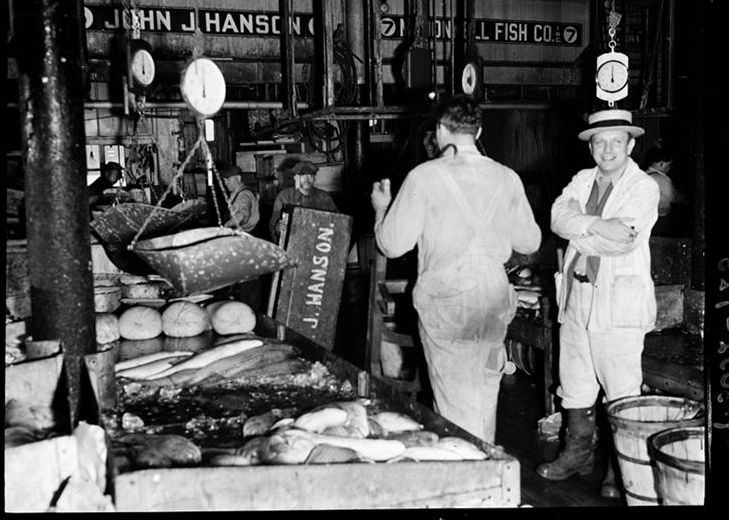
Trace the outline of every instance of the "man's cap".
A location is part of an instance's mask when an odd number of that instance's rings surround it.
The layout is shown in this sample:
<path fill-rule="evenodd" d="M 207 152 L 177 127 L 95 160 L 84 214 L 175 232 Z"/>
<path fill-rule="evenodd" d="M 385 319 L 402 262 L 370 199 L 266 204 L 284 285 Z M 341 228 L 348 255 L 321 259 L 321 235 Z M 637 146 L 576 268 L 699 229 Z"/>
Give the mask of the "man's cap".
<path fill-rule="evenodd" d="M 631 111 L 615 109 L 609 109 L 596 112 L 588 116 L 588 128 L 582 131 L 578 135 L 579 140 L 589 141 L 592 136 L 600 132 L 607 130 L 620 130 L 625 131 L 634 138 L 643 135 L 645 132 L 643 128 L 632 125 L 632 116 Z"/>
<path fill-rule="evenodd" d="M 301 160 L 292 166 L 291 171 L 293 175 L 304 175 L 308 174 L 311 175 L 315 175 L 318 170 L 318 166 L 316 166 L 312 161 Z"/>
<path fill-rule="evenodd" d="M 226 179 L 230 177 L 242 175 L 243 173 L 242 169 L 236 165 L 232 165 L 224 168 L 219 172 L 221 178 Z"/>
<path fill-rule="evenodd" d="M 108 161 L 110 162 L 105 162 L 101 167 L 101 171 L 106 171 L 116 169 L 123 171 L 124 169 L 119 163 L 112 161 Z"/>

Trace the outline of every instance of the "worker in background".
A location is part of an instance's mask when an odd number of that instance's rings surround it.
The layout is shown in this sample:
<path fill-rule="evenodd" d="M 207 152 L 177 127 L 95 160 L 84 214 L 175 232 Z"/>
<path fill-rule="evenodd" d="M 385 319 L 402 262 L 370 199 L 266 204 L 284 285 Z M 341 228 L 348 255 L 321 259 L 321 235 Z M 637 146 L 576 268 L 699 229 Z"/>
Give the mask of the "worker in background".
<path fill-rule="evenodd" d="M 118 162 L 106 162 L 101 167 L 100 176 L 88 186 L 89 200 L 90 207 L 101 203 L 104 198 L 104 191 L 113 187 L 122 177 L 123 168 Z"/>
<path fill-rule="evenodd" d="M 669 174 L 672 168 L 673 160 L 671 153 L 658 143 L 646 152 L 645 162 L 646 166 L 645 172 L 658 184 L 659 190 L 658 219 L 653 228 L 653 235 L 658 236 L 671 236 L 672 231 L 671 214 L 674 205 L 677 201 L 677 193 L 675 189 L 671 178 Z"/>
<path fill-rule="evenodd" d="M 432 159 L 438 157 L 439 150 L 434 128 L 426 128 L 424 131 L 422 141 L 423 146 L 427 159 Z"/>
<path fill-rule="evenodd" d="M 557 390 L 566 416 L 566 435 L 563 449 L 555 460 L 538 466 L 537 473 L 546 479 L 563 480 L 575 474 L 587 474 L 593 470 L 596 401 L 601 387 L 606 401 L 640 394 L 642 381 L 641 357 L 645 334 L 655 327 L 656 303 L 650 268 L 649 236 L 657 217 L 659 194 L 658 186 L 630 157 L 637 137 L 643 135 L 644 129 L 633 125 L 630 111 L 612 109 L 595 112 L 588 117 L 589 127 L 578 134 L 579 139 L 587 142 L 596 166 L 577 173 L 554 202 L 551 211 L 551 228 L 559 236 L 569 241 L 562 270 L 555 276 L 560 328 L 559 376 L 560 384 Z M 615 482 L 614 459 L 611 447 L 606 475 L 600 493 L 606 497 L 620 497 L 620 492 Z M 610 441 L 610 433 L 602 437 Z"/>
<path fill-rule="evenodd" d="M 504 341 L 508 326 L 516 311 L 517 299 L 514 289 L 509 284 L 504 266 L 514 250 L 527 255 L 538 250 L 541 236 L 519 176 L 511 169 L 480 153 L 476 143 L 482 131 L 482 111 L 472 96 L 458 95 L 442 102 L 437 109 L 436 137 L 441 156 L 422 163 L 409 172 L 391 206 L 390 179 L 375 182 L 371 194 L 371 202 L 375 212 L 375 234 L 377 246 L 389 258 L 399 257 L 418 246 L 418 273 L 413 292 L 413 302 L 418 314 L 419 330 L 434 396 L 434 409 L 439 414 L 489 443 L 494 443 L 498 392 L 506 360 Z"/>
<path fill-rule="evenodd" d="M 242 170 L 237 166 L 229 166 L 221 168 L 220 175 L 225 186 L 229 209 L 229 217 L 224 223 L 225 227 L 238 228 L 246 232 L 251 232 L 256 226 L 260 218 L 259 211 L 259 206 L 257 194 L 244 183 Z"/>
<path fill-rule="evenodd" d="M 299 160 L 293 164 L 289 172 L 293 176 L 294 186 L 285 188 L 278 194 L 274 202 L 269 228 L 273 241 L 277 243 L 282 232 L 281 225 L 281 217 L 283 209 L 286 205 L 333 211 L 338 211 L 337 207 L 329 193 L 314 186 L 315 178 L 318 168 L 314 163 L 304 160 Z"/>

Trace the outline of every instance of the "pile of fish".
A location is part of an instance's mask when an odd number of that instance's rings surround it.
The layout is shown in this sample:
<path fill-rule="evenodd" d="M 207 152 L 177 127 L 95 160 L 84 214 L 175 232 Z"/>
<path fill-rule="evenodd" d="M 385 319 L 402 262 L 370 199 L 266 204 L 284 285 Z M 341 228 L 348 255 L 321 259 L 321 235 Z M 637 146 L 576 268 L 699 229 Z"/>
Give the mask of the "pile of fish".
<path fill-rule="evenodd" d="M 450 436 L 440 437 L 407 415 L 380 409 L 366 398 L 328 403 L 297 415 L 294 408 L 274 408 L 264 413 L 244 419 L 236 445 L 223 447 L 202 447 L 182 435 L 138 433 L 126 433 L 115 438 L 117 461 L 120 453 L 124 457 L 122 470 L 138 467 L 161 467 L 198 465 L 215 466 L 249 466 L 275 464 L 323 464 L 360 462 L 443 461 L 484 460 L 489 456 L 474 444 L 460 437 Z"/>
<path fill-rule="evenodd" d="M 195 385 L 208 386 L 251 377 L 256 377 L 297 374 L 307 370 L 310 366 L 299 357 L 299 351 L 291 345 L 264 340 L 248 335 L 239 335 L 225 338 L 209 349 L 194 353 L 189 351 L 162 351 L 119 362 L 115 366 L 115 373 L 118 378 L 140 383 L 146 387 L 190 386 Z"/>
<path fill-rule="evenodd" d="M 487 459 L 488 455 L 473 443 L 456 436 L 441 437 L 410 417 L 384 408 L 381 403 L 356 398 L 350 383 L 334 384 L 328 378 L 334 378 L 321 363 L 312 363 L 299 357 L 300 352 L 294 346 L 249 334 L 222 338 L 208 350 L 196 352 L 178 351 L 158 352 L 119 362 L 115 365 L 116 375 L 122 383 L 122 406 L 105 426 L 110 433 L 117 469 L 122 472 L 139 468 L 186 466 L 248 466 L 268 464 L 312 464 L 353 462 L 450 461 Z M 259 384 L 266 377 L 283 377 L 284 384 Z"/>
<path fill-rule="evenodd" d="M 487 454 L 467 440 L 453 436 L 439 437 L 436 433 L 424 429 L 423 425 L 406 415 L 391 411 L 375 411 L 367 399 L 336 402 L 320 406 L 297 417 L 282 417 L 282 410 L 274 409 L 261 415 L 251 417 L 243 423 L 242 435 L 245 441 L 238 447 L 210 458 L 210 465 L 231 466 L 242 466 L 262 464 L 306 464 L 352 462 L 383 462 L 441 460 L 483 460 L 488 458 Z"/>

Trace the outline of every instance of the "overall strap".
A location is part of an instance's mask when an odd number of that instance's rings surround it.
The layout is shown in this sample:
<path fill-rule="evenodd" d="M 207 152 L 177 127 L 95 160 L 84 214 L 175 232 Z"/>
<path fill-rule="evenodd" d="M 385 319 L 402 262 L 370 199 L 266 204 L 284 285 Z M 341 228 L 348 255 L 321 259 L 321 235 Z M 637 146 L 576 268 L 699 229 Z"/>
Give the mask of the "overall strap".
<path fill-rule="evenodd" d="M 460 188 L 453 177 L 450 171 L 444 168 L 445 174 L 443 178 L 446 186 L 453 195 L 459 207 L 463 210 L 463 214 L 469 226 L 472 230 L 476 241 L 480 243 L 479 222 L 484 222 L 489 215 L 494 211 L 490 209 L 486 216 L 479 219 L 472 207 L 468 202 Z"/>

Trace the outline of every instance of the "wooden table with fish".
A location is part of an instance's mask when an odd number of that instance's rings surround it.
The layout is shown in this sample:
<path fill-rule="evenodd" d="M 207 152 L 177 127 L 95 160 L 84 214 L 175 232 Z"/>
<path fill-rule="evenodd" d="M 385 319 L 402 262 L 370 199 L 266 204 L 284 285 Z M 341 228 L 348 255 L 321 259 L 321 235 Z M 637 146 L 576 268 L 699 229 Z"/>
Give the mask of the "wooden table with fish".
<path fill-rule="evenodd" d="M 386 382 L 363 371 L 305 337 L 266 316 L 260 316 L 254 332 L 246 337 L 211 337 L 210 348 L 191 355 L 177 353 L 153 356 L 141 366 L 128 359 L 117 373 L 133 374 L 118 380 L 122 392 L 142 397 L 138 402 L 123 399 L 114 425 L 105 424 L 114 443 L 114 493 L 116 511 L 273 510 L 384 508 L 518 507 L 520 503 L 520 463 L 499 447 L 487 444 L 402 394 Z M 318 370 L 323 375 L 316 385 L 277 386 L 276 381 L 302 381 Z M 255 367 L 263 367 L 257 380 Z M 247 386 L 235 385 L 246 379 Z"/>

